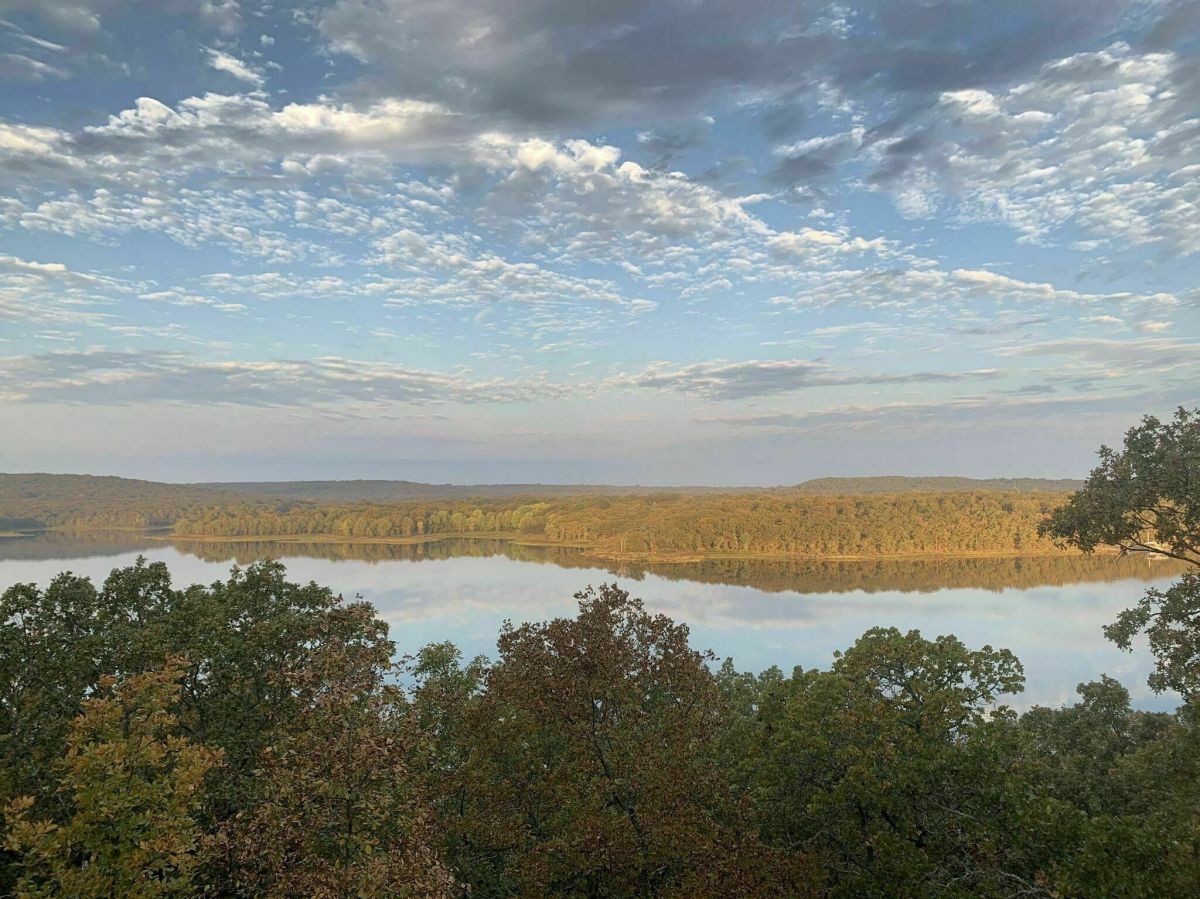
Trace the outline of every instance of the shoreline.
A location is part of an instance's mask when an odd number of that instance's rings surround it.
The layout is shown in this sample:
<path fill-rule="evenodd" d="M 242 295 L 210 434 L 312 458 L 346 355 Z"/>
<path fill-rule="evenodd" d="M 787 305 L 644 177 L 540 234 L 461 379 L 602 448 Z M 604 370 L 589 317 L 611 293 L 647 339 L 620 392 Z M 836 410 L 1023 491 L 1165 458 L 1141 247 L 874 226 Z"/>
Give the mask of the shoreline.
<path fill-rule="evenodd" d="M 22 531 L 0 532 L 0 539 L 32 538 L 42 534 L 136 533 L 163 544 L 190 543 L 218 545 L 267 543 L 289 546 L 317 545 L 326 546 L 417 546 L 455 540 L 497 541 L 523 547 L 579 551 L 580 556 L 600 562 L 619 564 L 681 565 L 715 561 L 800 562 L 855 562 L 935 560 L 1076 558 L 1090 556 L 1118 558 L 1122 553 L 1115 547 L 1099 548 L 1090 554 L 1069 548 L 1059 551 L 993 551 L 817 554 L 811 553 L 776 553 L 680 552 L 676 553 L 618 552 L 579 542 L 560 542 L 509 532 L 448 533 L 405 537 L 348 537 L 326 534 L 298 535 L 193 535 L 172 533 L 166 528 L 98 527 L 94 528 L 57 527 Z M 1134 554 L 1135 558 L 1169 561 L 1167 556 Z"/>
<path fill-rule="evenodd" d="M 709 561 L 826 562 L 850 562 L 935 559 L 1001 559 L 1078 557 L 1088 555 L 1077 550 L 1024 552 L 1020 551 L 922 552 L 882 554 L 746 553 L 625 553 L 598 548 L 591 544 L 544 540 L 534 537 L 503 532 L 451 533 L 406 537 L 341 537 L 334 535 L 264 535 L 242 536 L 216 535 L 159 535 L 152 538 L 163 542 L 187 542 L 219 544 L 246 543 L 274 543 L 288 545 L 385 545 L 410 546 L 453 540 L 497 540 L 519 546 L 580 550 L 582 555 L 601 561 L 621 563 L 684 564 Z M 1117 557 L 1121 554 L 1115 549 L 1102 549 L 1090 555 Z"/>

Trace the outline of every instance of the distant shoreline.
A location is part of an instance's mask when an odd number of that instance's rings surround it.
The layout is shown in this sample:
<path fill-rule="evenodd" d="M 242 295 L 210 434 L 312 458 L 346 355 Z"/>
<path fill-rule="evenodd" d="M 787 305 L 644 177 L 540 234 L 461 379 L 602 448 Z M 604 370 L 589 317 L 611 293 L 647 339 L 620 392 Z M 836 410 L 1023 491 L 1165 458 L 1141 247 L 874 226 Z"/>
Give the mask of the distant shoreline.
<path fill-rule="evenodd" d="M 590 544 L 549 541 L 523 535 L 500 532 L 479 533 L 468 532 L 406 537 L 341 537 L 334 535 L 262 535 L 248 536 L 172 534 L 155 535 L 151 539 L 167 543 L 194 542 L 214 544 L 259 543 L 334 545 L 419 545 L 450 540 L 497 540 L 521 546 L 576 549 L 590 558 L 611 562 L 681 564 L 709 561 L 853 561 L 902 560 L 906 559 L 1037 558 L 1075 557 L 1087 555 L 1077 550 L 1019 552 L 1015 551 L 989 551 L 929 553 L 852 554 L 702 553 L 681 553 L 617 552 L 597 548 Z M 1117 556 L 1120 552 L 1114 548 L 1097 550 L 1094 555 Z"/>
<path fill-rule="evenodd" d="M 518 546 L 580 550 L 581 554 L 598 561 L 633 563 L 684 564 L 709 561 L 848 562 L 937 559 L 1022 559 L 1121 555 L 1117 548 L 1099 548 L 1090 555 L 1070 548 L 1059 551 L 998 551 L 886 553 L 867 554 L 757 553 L 672 553 L 624 552 L 605 550 L 583 542 L 561 542 L 508 532 L 452 532 L 404 537 L 347 537 L 325 534 L 299 535 L 195 535 L 170 532 L 165 528 L 97 527 L 55 527 L 22 531 L 0 532 L 0 538 L 28 538 L 41 534 L 100 533 L 115 532 L 140 534 L 153 541 L 168 544 L 190 542 L 216 545 L 255 543 L 295 545 L 388 546 L 416 546 L 453 540 L 500 541 Z M 1147 559 L 1166 558 L 1146 554 Z"/>

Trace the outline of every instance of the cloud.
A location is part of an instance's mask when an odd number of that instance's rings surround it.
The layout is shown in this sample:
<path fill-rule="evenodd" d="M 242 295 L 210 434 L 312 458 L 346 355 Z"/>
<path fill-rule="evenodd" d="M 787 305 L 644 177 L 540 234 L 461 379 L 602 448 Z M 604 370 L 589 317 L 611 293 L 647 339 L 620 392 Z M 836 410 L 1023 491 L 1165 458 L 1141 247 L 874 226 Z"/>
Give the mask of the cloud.
<path fill-rule="evenodd" d="M 861 149 L 866 136 L 866 130 L 860 125 L 848 131 L 806 139 L 789 146 L 778 146 L 773 150 L 778 161 L 769 174 L 769 179 L 776 184 L 793 185 L 820 181 L 836 175 L 840 166 L 857 155 Z"/>
<path fill-rule="evenodd" d="M 624 158 L 618 147 L 579 140 L 556 142 L 535 138 L 522 140 L 496 133 L 481 136 L 474 146 L 474 160 L 495 178 L 480 206 L 479 221 L 490 230 L 507 235 L 560 261 L 572 264 L 617 265 L 643 283 L 659 287 L 680 285 L 679 299 L 728 294 L 738 280 L 771 280 L 804 269 L 825 267 L 854 256 L 893 260 L 902 250 L 892 241 L 859 237 L 842 225 L 834 230 L 807 228 L 791 231 L 776 231 L 753 208 L 770 198 L 765 194 L 732 195 L 682 173 L 648 168 Z"/>
<path fill-rule="evenodd" d="M 21 53 L 3 52 L 0 56 L 0 78 L 34 81 L 44 81 L 50 79 L 63 79 L 69 77 L 69 72 L 63 67 L 54 65 Z"/>
<path fill-rule="evenodd" d="M 1169 372 L 1189 372 L 1200 367 L 1200 342 L 1163 338 L 1148 338 L 1125 340 L 1098 338 L 1074 337 L 1037 342 L 1033 344 L 1003 348 L 996 352 L 1011 357 L 1066 356 L 1074 360 L 1069 372 L 1078 375 L 1086 373 L 1097 374 L 1110 378 L 1125 374 L 1140 374 L 1151 373 L 1163 375 Z"/>
<path fill-rule="evenodd" d="M 98 188 L 89 195 L 73 192 L 32 205 L 14 204 L 10 214 L 17 224 L 29 231 L 56 233 L 72 237 L 84 236 L 103 242 L 111 242 L 113 235 L 137 231 L 166 236 L 185 246 L 197 247 L 209 244 L 224 246 L 239 255 L 259 257 L 279 262 L 294 262 L 318 251 L 311 242 L 284 231 L 277 204 L 248 193 L 185 189 L 172 192 L 158 191 L 147 194 Z M 327 259 L 336 259 L 330 251 L 321 253 Z"/>
<path fill-rule="evenodd" d="M 793 359 L 789 360 L 752 360 L 740 362 L 703 362 L 677 367 L 669 363 L 655 363 L 638 373 L 611 378 L 606 385 L 616 388 L 647 390 L 670 390 L 710 400 L 740 400 L 815 388 L 860 385 L 954 382 L 988 380 L 1001 374 L 992 369 L 964 372 L 860 373 L 840 371 L 823 362 Z"/>
<path fill-rule="evenodd" d="M 86 183 L 144 191 L 162 187 L 165 177 L 179 180 L 196 173 L 226 177 L 238 174 L 280 179 L 322 158 L 334 161 L 364 157 L 395 163 L 437 160 L 444 163 L 464 154 L 472 133 L 469 123 L 440 105 L 420 101 L 385 99 L 361 107 L 324 100 L 273 107 L 262 94 L 207 94 L 185 98 L 172 107 L 145 95 L 101 124 L 74 131 L 0 121 L 0 159 L 5 181 L 52 186 L 66 177 L 75 185 Z M 281 172 L 280 166 L 290 160 L 293 168 Z"/>
<path fill-rule="evenodd" d="M 319 12 L 318 27 L 331 48 L 369 67 L 362 89 L 419 96 L 476 113 L 503 127 L 562 127 L 635 118 L 641 121 L 688 116 L 721 99 L 761 104 L 767 125 L 780 134 L 795 126 L 800 98 L 885 91 L 903 100 L 940 91 L 1008 81 L 1053 58 L 1069 54 L 1139 10 L 1136 3 L 1099 0 L 1086 8 L 1061 0 L 1030 6 L 1017 0 L 1003 0 L 986 8 L 945 0 L 867 0 L 850 9 L 822 2 L 777 3 L 767 0 L 631 4 L 625 0 L 467 0 L 452 7 L 395 0 L 338 0 Z"/>
<path fill-rule="evenodd" d="M 0 11 L 29 13 L 45 24 L 67 32 L 89 33 L 98 31 L 111 15 L 119 12 L 123 7 L 144 5 L 136 0 L 132 3 L 127 0 L 3 0 Z M 235 32 L 241 25 L 241 12 L 238 0 L 164 0 L 158 5 L 168 12 L 191 16 L 203 24 L 227 33 Z"/>
<path fill-rule="evenodd" d="M 15 165 L 21 165 L 24 160 L 60 157 L 59 145 L 65 137 L 64 133 L 55 128 L 35 126 L 14 123 L 0 122 L 0 153 Z"/>
<path fill-rule="evenodd" d="M 1032 385 L 1032 389 L 1012 392 L 1006 395 L 991 394 L 948 398 L 933 402 L 909 401 L 836 407 L 808 412 L 774 412 L 745 416 L 712 416 L 699 419 L 702 423 L 736 429 L 786 434 L 801 431 L 811 433 L 860 431 L 873 433 L 951 430 L 955 431 L 984 429 L 1005 432 L 1022 423 L 1035 423 L 1040 429 L 1067 421 L 1077 422 L 1084 416 L 1108 416 L 1120 421 L 1144 413 L 1147 409 L 1170 408 L 1181 403 L 1194 401 L 1194 396 L 1178 391 L 1130 391 L 1100 395 L 1047 396 L 1047 385 Z"/>
<path fill-rule="evenodd" d="M 110 279 L 95 275 L 73 271 L 64 264 L 59 262 L 47 263 L 25 260 L 18 257 L 0 255 L 0 272 L 31 276 L 43 279 L 51 279 L 78 284 L 116 283 Z"/>
<path fill-rule="evenodd" d="M 877 188 L 891 192 L 902 212 L 922 219 L 955 214 L 960 220 L 1002 222 L 1027 240 L 1046 243 L 1066 240 L 1076 228 L 1093 239 L 1093 245 L 1158 245 L 1173 253 L 1190 254 L 1200 251 L 1200 175 L 1200 118 L 1192 60 L 1169 52 L 1141 52 L 1125 42 L 1047 62 L 1030 80 L 991 90 L 979 87 L 944 92 L 898 131 L 872 143 L 863 155 L 875 167 L 869 179 Z"/>
<path fill-rule="evenodd" d="M 715 121 L 713 117 L 705 115 L 685 122 L 638 132 L 637 139 L 639 146 L 656 157 L 653 167 L 666 169 L 679 156 L 687 151 L 702 146 L 711 134 Z"/>
<path fill-rule="evenodd" d="M 111 308 L 119 297 L 130 295 L 138 289 L 139 284 L 106 276 L 74 270 L 62 263 L 32 261 L 13 256 L 0 255 L 0 320 L 21 323 L 67 325 L 98 325 L 112 317 Z"/>
<path fill-rule="evenodd" d="M 460 118 L 440 105 L 421 101 L 387 98 L 362 107 L 325 101 L 287 104 L 276 110 L 262 96 L 211 93 L 184 99 L 173 108 L 151 98 L 141 97 L 134 106 L 110 117 L 105 125 L 89 127 L 71 140 L 78 152 L 120 167 L 132 159 L 155 159 L 176 171 L 184 172 L 196 169 L 226 169 L 232 164 L 252 165 L 273 163 L 284 158 L 328 154 L 378 154 L 395 162 L 428 159 L 429 150 L 444 150 L 465 137 Z"/>
<path fill-rule="evenodd" d="M 388 363 L 353 360 L 330 356 L 307 360 L 237 361 L 202 360 L 176 353 L 91 350 L 55 352 L 36 355 L 0 357 L 0 398 L 6 402 L 123 405 L 160 401 L 205 405 L 288 406 L 333 405 L 350 402 L 376 404 L 481 403 L 508 402 L 555 394 L 557 389 L 548 383 L 472 379 L 468 375 L 425 371 Z"/>
<path fill-rule="evenodd" d="M 1138 293 L 1129 292 L 1093 293 L 1060 287 L 1044 282 L 1030 282 L 982 269 L 956 269 L 949 271 L 933 268 L 872 268 L 805 271 L 797 275 L 799 285 L 793 294 L 774 297 L 774 304 L 801 309 L 846 305 L 899 310 L 955 310 L 966 312 L 981 302 L 1002 305 L 1020 304 L 1036 310 L 1056 306 L 1110 306 L 1120 308 L 1167 309 L 1179 305 L 1179 298 L 1170 292 Z"/>
<path fill-rule="evenodd" d="M 239 80 L 261 89 L 265 83 L 265 79 L 261 72 L 251 67 L 242 61 L 222 51 L 212 48 L 205 47 L 203 49 L 207 56 L 208 65 L 214 70 L 226 73 Z"/>
<path fill-rule="evenodd" d="M 417 302 L 441 300 L 464 303 L 487 301 L 532 302 L 588 302 L 624 305 L 628 302 L 615 283 L 600 278 L 580 278 L 555 272 L 533 262 L 513 262 L 492 253 L 479 253 L 460 236 L 452 233 L 433 235 L 402 229 L 376 240 L 377 253 L 369 260 L 374 264 L 413 272 L 413 279 L 381 279 L 363 287 L 372 292 L 392 291 Z"/>
<path fill-rule="evenodd" d="M 881 238 L 870 240 L 859 237 L 850 238 L 847 234 L 807 227 L 797 231 L 786 231 L 775 234 L 765 241 L 770 252 L 781 258 L 808 261 L 851 253 L 877 252 L 886 254 L 891 243 Z"/>

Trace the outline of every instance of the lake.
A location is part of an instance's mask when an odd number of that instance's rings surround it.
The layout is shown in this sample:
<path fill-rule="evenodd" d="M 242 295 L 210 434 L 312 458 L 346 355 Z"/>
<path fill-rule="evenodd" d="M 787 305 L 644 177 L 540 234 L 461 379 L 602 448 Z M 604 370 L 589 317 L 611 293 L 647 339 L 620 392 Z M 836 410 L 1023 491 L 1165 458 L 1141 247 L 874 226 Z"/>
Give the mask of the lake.
<path fill-rule="evenodd" d="M 1152 665 L 1144 646 L 1128 655 L 1105 640 L 1100 629 L 1152 585 L 1165 587 L 1181 569 L 1173 563 L 1137 558 L 925 559 L 853 562 L 737 560 L 629 565 L 608 564 L 572 550 L 522 546 L 495 540 L 445 540 L 412 546 L 385 545 L 165 542 L 141 535 L 88 533 L 0 539 L 0 588 L 19 582 L 44 583 L 64 569 L 102 581 L 113 568 L 132 564 L 139 554 L 168 564 L 177 586 L 223 579 L 231 565 L 266 555 L 285 561 L 292 579 L 326 584 L 347 597 L 359 595 L 372 602 L 388 622 L 400 652 L 411 652 L 428 642 L 453 640 L 466 655 L 493 655 L 500 625 L 573 613 L 573 594 L 587 585 L 613 580 L 645 600 L 647 608 L 690 624 L 693 645 L 733 659 L 740 669 L 827 667 L 835 650 L 844 649 L 872 625 L 918 629 L 927 636 L 953 633 L 973 648 L 986 643 L 1011 649 L 1024 663 L 1028 685 L 1012 706 L 1055 705 L 1073 701 L 1075 684 L 1107 674 L 1126 684 L 1139 708 L 1171 709 L 1176 698 L 1152 694 L 1144 683 Z"/>

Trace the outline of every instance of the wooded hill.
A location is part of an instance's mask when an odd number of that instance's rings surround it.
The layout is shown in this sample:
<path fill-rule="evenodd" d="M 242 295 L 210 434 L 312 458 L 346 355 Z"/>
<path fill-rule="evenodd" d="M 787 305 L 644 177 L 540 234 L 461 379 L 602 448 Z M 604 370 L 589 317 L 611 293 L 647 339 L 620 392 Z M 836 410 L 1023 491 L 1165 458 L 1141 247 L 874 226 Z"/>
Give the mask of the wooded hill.
<path fill-rule="evenodd" d="M 507 499 L 517 497 L 551 497 L 617 495 L 741 493 L 751 491 L 757 488 L 690 486 L 671 487 L 630 485 L 563 484 L 477 484 L 473 485 L 437 484 L 398 480 L 327 480 L 323 481 L 232 482 L 204 483 L 189 485 L 228 492 L 320 502 L 396 502 L 492 499 Z"/>
<path fill-rule="evenodd" d="M 847 478 L 827 477 L 808 480 L 796 485 L 792 489 L 805 494 L 844 495 L 927 492 L 1034 492 L 1067 493 L 1080 489 L 1085 482 L 1075 479 L 1012 478 L 979 479 L 947 476 L 925 477 L 880 476 Z"/>
<path fill-rule="evenodd" d="M 128 527 L 167 528 L 182 537 L 314 537 L 354 541 L 420 539 L 450 535 L 507 535 L 550 544 L 577 546 L 610 558 L 650 558 L 664 556 L 880 556 L 941 554 L 1044 553 L 1057 551 L 1051 540 L 1038 536 L 1038 526 L 1068 495 L 1049 488 L 1060 483 L 1033 480 L 981 481 L 979 489 L 957 489 L 970 480 L 917 478 L 825 479 L 792 487 L 737 492 L 525 495 L 382 502 L 315 500 L 285 494 L 292 482 L 253 485 L 274 494 L 234 491 L 227 485 L 175 484 L 82 475 L 0 475 L 0 529 Z M 374 485 L 401 484 L 434 492 L 443 486 L 402 482 L 310 482 L 313 494 L 376 490 Z M 538 485 L 493 485 L 497 491 Z"/>
<path fill-rule="evenodd" d="M 976 479 L 960 477 L 889 477 L 818 478 L 791 485 L 767 488 L 737 487 L 568 484 L 478 484 L 472 485 L 434 484 L 400 480 L 350 480 L 199 483 L 191 486 L 237 493 L 321 502 L 400 502 L 441 500 L 506 499 L 520 497 L 622 496 L 672 494 L 697 495 L 738 494 L 792 490 L 807 494 L 841 495 L 885 493 L 938 492 L 1070 492 L 1082 486 L 1082 480 L 1025 478 L 1001 479 Z"/>
<path fill-rule="evenodd" d="M 268 502 L 278 504 L 277 500 L 261 498 L 194 485 L 183 485 L 107 476 L 32 473 L 28 474 L 0 474 L 0 530 L 16 530 L 49 527 L 123 527 L 146 528 L 169 526 L 182 516 L 202 508 L 236 504 L 249 508 Z"/>
<path fill-rule="evenodd" d="M 1042 553 L 1056 551 L 1055 543 L 1038 535 L 1038 524 L 1065 499 L 1065 494 L 977 493 L 887 494 L 839 497 L 804 496 L 783 491 L 725 496 L 658 495 L 645 497 L 595 497 L 426 504 L 297 505 L 287 509 L 217 507 L 178 519 L 175 534 L 194 537 L 331 537 L 349 540 L 412 539 L 455 534 L 514 535 L 560 545 L 574 545 L 611 557 L 683 555 L 875 556 L 922 554 Z"/>

